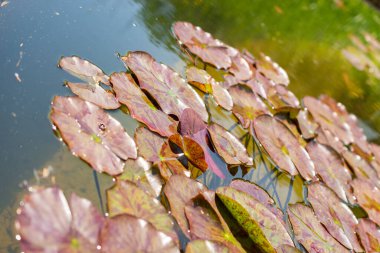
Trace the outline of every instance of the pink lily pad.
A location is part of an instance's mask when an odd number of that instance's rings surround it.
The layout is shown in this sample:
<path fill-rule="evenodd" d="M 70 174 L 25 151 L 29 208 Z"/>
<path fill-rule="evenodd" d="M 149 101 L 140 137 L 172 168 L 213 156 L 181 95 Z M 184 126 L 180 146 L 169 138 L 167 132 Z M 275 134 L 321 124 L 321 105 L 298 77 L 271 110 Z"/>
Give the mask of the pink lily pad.
<path fill-rule="evenodd" d="M 369 219 L 360 219 L 357 228 L 357 233 L 366 252 L 380 252 L 380 232 L 376 224 Z"/>
<path fill-rule="evenodd" d="M 138 127 L 135 132 L 135 136 L 134 136 L 136 144 L 137 144 L 138 150 L 139 155 L 140 155 L 148 161 L 154 163 L 159 161 L 160 159 L 160 154 L 161 148 L 165 141 L 165 138 L 162 137 L 154 133 L 143 127 Z"/>
<path fill-rule="evenodd" d="M 214 241 L 204 240 L 193 240 L 187 244 L 185 253 L 200 253 L 198 252 L 207 253 L 227 253 L 231 252 L 229 248 L 220 243 Z"/>
<path fill-rule="evenodd" d="M 257 70 L 265 76 L 273 81 L 277 84 L 281 84 L 287 86 L 289 83 L 289 78 L 285 70 L 282 68 L 268 56 L 261 54 L 259 58 L 256 61 L 257 66 Z"/>
<path fill-rule="evenodd" d="M 318 124 L 316 123 L 308 112 L 307 110 L 300 110 L 298 114 L 297 115 L 297 121 L 303 137 L 306 139 L 310 139 L 315 137 L 316 135 L 316 131 L 318 127 Z"/>

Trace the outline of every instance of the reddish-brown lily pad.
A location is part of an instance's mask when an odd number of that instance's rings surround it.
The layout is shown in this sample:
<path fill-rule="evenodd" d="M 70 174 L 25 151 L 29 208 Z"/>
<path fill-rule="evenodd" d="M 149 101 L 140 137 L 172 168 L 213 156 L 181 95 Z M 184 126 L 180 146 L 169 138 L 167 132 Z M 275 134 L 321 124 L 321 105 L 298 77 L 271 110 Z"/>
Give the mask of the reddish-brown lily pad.
<path fill-rule="evenodd" d="M 302 204 L 297 203 L 289 205 L 288 209 L 288 213 L 290 221 L 291 222 L 296 239 L 302 244 L 309 253 L 321 253 L 346 252 L 350 252 L 334 239 L 326 230 L 318 220 L 315 215 L 312 209 Z"/>
<path fill-rule="evenodd" d="M 358 178 L 369 181 L 376 185 L 379 185 L 379 181 L 378 176 L 375 170 L 374 169 L 368 162 L 358 155 L 352 152 L 347 150 L 342 153 L 343 156 L 346 161 L 356 176 Z"/>
<path fill-rule="evenodd" d="M 275 109 L 277 110 L 281 110 L 283 108 L 298 108 L 300 107 L 300 103 L 297 97 L 289 90 L 283 85 L 275 85 L 271 91 L 267 91 L 267 98 Z"/>
<path fill-rule="evenodd" d="M 284 124 L 271 116 L 267 115 L 262 115 L 255 119 L 253 124 L 257 138 L 273 160 L 279 167 L 281 169 L 293 176 L 297 175 L 298 171 L 305 180 L 312 180 L 315 176 L 315 171 L 313 163 L 305 149 L 301 146 L 296 138 Z"/>
<path fill-rule="evenodd" d="M 182 230 L 185 235 L 190 239 L 190 233 L 188 221 L 185 215 L 185 206 L 192 198 L 196 197 L 199 193 L 207 190 L 207 187 L 203 185 L 203 184 L 185 176 L 179 175 L 173 175 L 169 179 L 164 188 L 165 195 L 169 202 L 172 215 L 175 217 L 178 224 Z"/>
<path fill-rule="evenodd" d="M 134 138 L 137 146 L 138 148 L 138 153 L 148 161 L 154 163 L 159 161 L 160 159 L 160 154 L 161 148 L 165 141 L 165 138 L 162 137 L 154 133 L 143 127 L 138 127 L 135 132 Z"/>
<path fill-rule="evenodd" d="M 281 84 L 287 86 L 289 83 L 289 78 L 285 70 L 282 68 L 268 56 L 261 54 L 259 58 L 256 61 L 257 66 L 257 70 L 265 76 L 270 79 L 277 84 Z"/>
<path fill-rule="evenodd" d="M 233 56 L 231 56 L 231 67 L 229 68 L 229 72 L 233 74 L 238 80 L 243 81 L 248 80 L 252 77 L 253 73 L 251 69 L 250 65 L 246 59 L 239 53 L 238 53 Z"/>
<path fill-rule="evenodd" d="M 336 136 L 331 132 L 329 130 L 323 129 L 320 127 L 318 127 L 318 128 L 315 132 L 317 135 L 316 141 L 321 144 L 329 146 L 334 149 L 334 150 L 340 154 L 341 154 L 347 150 L 347 149 L 337 136 Z"/>
<path fill-rule="evenodd" d="M 233 100 L 233 112 L 239 120 L 244 128 L 248 128 L 251 126 L 251 122 L 258 116 L 264 114 L 270 114 L 269 110 L 259 96 L 254 93 L 248 86 L 242 85 L 236 85 L 229 88 L 228 90 Z"/>
<path fill-rule="evenodd" d="M 77 95 L 81 98 L 85 100 L 93 103 L 104 109 L 116 109 L 120 107 L 120 105 L 113 93 L 111 91 L 107 91 L 103 89 L 100 85 L 95 84 L 81 83 L 75 83 L 67 82 L 66 85 L 70 88 L 73 93 Z"/>
<path fill-rule="evenodd" d="M 281 245 L 280 247 L 276 248 L 276 252 L 279 253 L 300 253 L 302 252 L 298 249 L 289 245 Z"/>
<path fill-rule="evenodd" d="M 318 219 L 326 228 L 333 237 L 345 247 L 356 252 L 362 252 L 363 250 L 356 235 L 356 228 L 358 221 L 355 216 L 346 204 L 342 203 L 341 201 L 334 192 L 319 182 L 317 183 L 313 183 L 308 186 L 308 199 L 312 206 Z"/>
<path fill-rule="evenodd" d="M 176 124 L 168 115 L 161 111 L 157 109 L 149 99 L 140 89 L 134 81 L 131 75 L 122 72 L 120 73 L 113 73 L 110 78 L 113 88 L 120 103 L 125 104 L 128 108 L 129 112 L 132 117 L 140 122 L 144 123 L 149 129 L 163 136 L 167 137 L 171 135 L 175 132 L 175 128 Z"/>
<path fill-rule="evenodd" d="M 174 240 L 164 233 L 156 229 L 153 225 L 146 221 L 129 215 L 119 215 L 110 219 L 109 218 L 101 232 L 101 252 L 107 253 L 111 252 L 114 253 L 137 252 L 157 252 L 178 253 L 180 252 Z"/>
<path fill-rule="evenodd" d="M 88 61 L 76 56 L 69 57 L 62 57 L 57 65 L 61 68 L 72 75 L 77 77 L 82 80 L 91 84 L 97 84 L 100 82 L 109 85 L 109 78 L 100 68 Z"/>
<path fill-rule="evenodd" d="M 181 45 L 183 45 L 192 53 L 200 58 L 205 62 L 213 65 L 218 68 L 228 69 L 231 65 L 231 60 L 229 55 L 228 48 L 221 42 L 213 38 L 212 35 L 204 31 L 199 27 L 197 27 L 190 23 L 186 22 L 175 22 L 173 25 L 173 31 Z"/>
<path fill-rule="evenodd" d="M 231 97 L 227 90 L 223 87 L 210 76 L 205 70 L 199 69 L 195 67 L 191 67 L 186 70 L 186 74 L 188 82 L 202 91 L 206 93 L 212 94 L 218 104 L 222 107 L 227 110 L 232 110 L 233 102 Z"/>
<path fill-rule="evenodd" d="M 214 241 L 204 240 L 193 240 L 187 244 L 185 253 L 200 253 L 198 252 L 207 253 L 228 253 L 232 251 L 227 247 L 220 243 Z"/>
<path fill-rule="evenodd" d="M 318 124 L 316 123 L 308 112 L 307 110 L 300 110 L 298 114 L 297 115 L 297 121 L 303 137 L 306 139 L 310 139 L 316 136 L 316 131 L 318 127 Z"/>
<path fill-rule="evenodd" d="M 234 165 L 238 165 L 243 164 L 249 166 L 253 165 L 252 159 L 248 154 L 246 149 L 242 143 L 234 136 L 222 127 L 216 124 L 212 124 L 208 126 L 208 130 L 210 134 L 212 141 L 217 152 L 223 159 L 227 164 Z"/>
<path fill-rule="evenodd" d="M 16 230 L 21 238 L 21 249 L 25 252 L 95 252 L 99 244 L 99 240 L 98 236 L 103 224 L 104 219 L 90 202 L 86 199 L 78 197 L 74 194 L 71 196 L 70 207 L 67 201 L 61 190 L 57 188 L 47 188 L 45 189 L 40 189 L 26 196 L 17 212 L 18 213 L 15 224 Z"/>
<path fill-rule="evenodd" d="M 160 161 L 156 163 L 160 171 L 161 176 L 167 181 L 173 175 L 184 175 L 188 177 L 192 177 L 194 178 L 198 176 L 197 172 L 195 177 L 194 174 L 192 170 L 188 170 L 178 159 L 184 154 L 177 154 L 173 152 L 170 146 L 168 141 L 162 145 L 160 152 Z"/>
<path fill-rule="evenodd" d="M 358 204 L 368 213 L 368 217 L 377 224 L 380 225 L 380 191 L 377 186 L 373 184 L 367 180 L 357 179 L 355 179 L 351 184 L 354 190 L 354 194 L 358 200 Z"/>
<path fill-rule="evenodd" d="M 174 230 L 173 221 L 166 210 L 159 201 L 150 195 L 133 183 L 128 181 L 123 182 L 118 182 L 111 188 L 107 190 L 107 204 L 110 217 L 122 214 L 128 214 L 145 220 L 149 222 L 158 230 L 163 232 L 171 237 L 174 241 L 178 241 L 177 235 Z"/>
<path fill-rule="evenodd" d="M 359 223 L 357 227 L 357 233 L 364 248 L 366 252 L 380 252 L 380 231 L 374 222 L 373 222 L 369 219 L 359 219 Z"/>
<path fill-rule="evenodd" d="M 179 118 L 184 109 L 191 108 L 198 112 L 204 121 L 207 121 L 208 115 L 204 104 L 202 100 L 192 87 L 177 73 L 173 70 L 165 65 L 158 63 L 152 56 L 145 52 L 138 51 L 134 52 L 130 52 L 125 56 L 122 59 L 128 67 L 137 77 L 140 87 L 148 91 L 155 99 L 166 114 L 172 114 L 178 116 Z"/>
<path fill-rule="evenodd" d="M 97 106 L 91 103 L 85 101 L 77 97 L 60 97 L 56 96 L 53 100 L 52 105 L 52 110 L 50 116 L 53 123 L 58 129 L 63 139 L 67 144 L 72 152 L 87 162 L 97 171 L 101 172 L 103 171 L 111 175 L 115 175 L 120 174 L 123 170 L 123 163 L 121 159 L 125 160 L 129 158 L 137 158 L 137 152 L 135 144 L 133 140 L 127 133 L 119 122 Z"/>
<path fill-rule="evenodd" d="M 248 234 L 250 238 L 262 252 L 276 252 L 274 249 L 284 244 L 294 246 L 290 236 L 288 233 L 281 220 L 261 203 L 260 201 L 248 194 L 230 187 L 222 187 L 217 189 L 216 194 L 241 226 Z"/>
<path fill-rule="evenodd" d="M 349 199 L 352 199 L 352 194 L 349 183 L 352 179 L 351 175 L 340 155 L 335 151 L 327 146 L 318 143 L 314 141 L 307 143 L 306 149 L 314 163 L 316 172 L 322 179 L 338 196 L 342 200 L 349 203 Z"/>

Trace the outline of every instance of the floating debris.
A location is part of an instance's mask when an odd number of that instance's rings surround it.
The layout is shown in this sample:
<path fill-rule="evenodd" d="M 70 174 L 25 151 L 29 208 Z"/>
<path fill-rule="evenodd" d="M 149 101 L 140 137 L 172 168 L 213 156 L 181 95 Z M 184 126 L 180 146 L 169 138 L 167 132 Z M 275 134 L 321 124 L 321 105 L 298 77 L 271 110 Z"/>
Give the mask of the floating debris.
<path fill-rule="evenodd" d="M 22 79 L 21 79 L 19 74 L 17 72 L 15 73 L 14 74 L 14 75 L 16 79 L 18 82 L 22 82 Z"/>

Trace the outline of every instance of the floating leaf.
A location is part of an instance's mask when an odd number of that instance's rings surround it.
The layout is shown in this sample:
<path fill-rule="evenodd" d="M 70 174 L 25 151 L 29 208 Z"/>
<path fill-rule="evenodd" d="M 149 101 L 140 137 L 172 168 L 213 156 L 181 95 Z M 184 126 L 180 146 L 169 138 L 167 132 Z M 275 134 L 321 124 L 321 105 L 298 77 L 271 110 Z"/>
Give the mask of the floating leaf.
<path fill-rule="evenodd" d="M 346 202 L 350 199 L 352 199 L 352 194 L 350 188 L 349 183 L 352 179 L 351 175 L 349 171 L 346 167 L 340 155 L 330 148 L 324 145 L 318 143 L 314 141 L 307 143 L 306 148 L 315 166 L 315 170 L 317 174 L 321 176 L 322 180 L 337 194 L 340 199 Z"/>
<path fill-rule="evenodd" d="M 70 208 L 62 191 L 57 188 L 47 188 L 38 190 L 30 194 L 25 197 L 20 208 L 19 208 L 15 226 L 21 238 L 21 247 L 23 251 L 28 252 L 95 252 L 96 248 L 99 243 L 98 236 L 100 230 L 103 224 L 103 218 L 92 204 L 86 199 L 80 198 L 73 194 L 70 201 Z"/>
<path fill-rule="evenodd" d="M 229 68 L 229 72 L 231 72 L 239 81 L 249 80 L 253 74 L 249 64 L 247 60 L 239 53 L 235 54 L 236 55 L 231 56 L 231 67 Z"/>
<path fill-rule="evenodd" d="M 68 82 L 66 83 L 73 93 L 77 95 L 84 100 L 91 102 L 95 104 L 104 109 L 116 109 L 120 107 L 119 103 L 112 92 L 104 90 L 100 85 L 96 85 L 84 83 L 74 83 Z"/>
<path fill-rule="evenodd" d="M 235 179 L 230 183 L 230 187 L 231 187 L 237 190 L 244 192 L 252 197 L 256 199 L 275 215 L 279 221 L 283 223 L 283 224 L 285 228 L 285 224 L 283 220 L 283 214 L 281 210 L 277 208 L 274 201 L 270 195 L 263 189 L 259 186 L 251 182 L 240 179 Z"/>
<path fill-rule="evenodd" d="M 317 136 L 316 140 L 318 143 L 332 147 L 334 150 L 340 154 L 341 154 L 347 150 L 347 149 L 344 145 L 339 139 L 340 138 L 336 137 L 333 133 L 328 130 L 324 129 L 322 129 L 319 127 L 316 131 Z"/>
<path fill-rule="evenodd" d="M 354 190 L 354 194 L 358 200 L 358 204 L 368 213 L 368 217 L 377 224 L 379 225 L 380 223 L 380 191 L 377 186 L 371 183 L 370 181 L 366 180 L 358 179 L 354 179 L 351 184 Z"/>
<path fill-rule="evenodd" d="M 234 105 L 232 110 L 241 123 L 244 128 L 249 128 L 253 120 L 258 116 L 264 114 L 268 114 L 270 113 L 263 101 L 248 87 L 244 85 L 236 85 L 229 88 L 228 90 L 233 100 Z"/>
<path fill-rule="evenodd" d="M 205 62 L 213 65 L 218 68 L 222 68 L 226 69 L 231 66 L 231 60 L 228 52 L 228 48 L 221 42 L 213 38 L 212 35 L 204 31 L 200 27 L 196 27 L 192 24 L 187 22 L 175 22 L 173 25 L 173 29 L 174 33 L 181 44 L 185 46 L 190 52 L 199 57 Z"/>
<path fill-rule="evenodd" d="M 124 160 L 131 158 L 135 159 L 137 156 L 136 146 L 133 140 L 124 130 L 121 124 L 115 119 L 106 113 L 99 107 L 83 100 L 77 97 L 60 97 L 56 96 L 53 100 L 52 105 L 52 111 L 50 117 L 52 121 L 58 128 L 63 139 L 67 144 L 72 152 L 87 162 L 96 170 L 100 172 L 104 171 L 111 175 L 115 175 L 120 174 L 123 170 L 123 163 L 120 158 Z"/>
<path fill-rule="evenodd" d="M 101 246 L 102 252 L 122 253 L 127 252 L 157 252 L 178 253 L 180 252 L 173 239 L 162 232 L 158 231 L 156 228 L 146 221 L 129 215 L 119 215 L 108 220 L 101 232 L 101 240 L 102 242 Z"/>
<path fill-rule="evenodd" d="M 173 175 L 169 179 L 164 188 L 165 195 L 169 202 L 172 215 L 175 217 L 178 224 L 182 230 L 185 235 L 190 239 L 190 234 L 189 225 L 187 219 L 185 215 L 185 206 L 192 198 L 196 197 L 199 193 L 207 190 L 206 186 L 196 181 L 185 176 L 179 175 Z"/>
<path fill-rule="evenodd" d="M 264 252 L 276 252 L 275 249 L 276 248 L 283 244 L 294 246 L 292 241 L 283 224 L 279 219 L 258 200 L 250 195 L 230 187 L 221 187 L 217 189 L 216 194 L 238 222 L 248 234 L 251 239 L 260 250 Z"/>
<path fill-rule="evenodd" d="M 299 108 L 300 104 L 298 98 L 290 91 L 283 85 L 274 85 L 273 90 L 269 92 L 267 90 L 267 98 L 276 110 L 284 108 Z"/>
<path fill-rule="evenodd" d="M 289 205 L 288 209 L 288 213 L 290 221 L 291 222 L 296 239 L 303 245 L 308 252 L 313 253 L 318 253 L 327 252 L 331 253 L 338 252 L 350 252 L 336 241 L 326 230 L 319 222 L 311 208 L 299 203 Z"/>
<path fill-rule="evenodd" d="M 198 132 L 207 128 L 207 126 L 202 120 L 198 113 L 196 112 L 192 109 L 188 108 L 189 109 L 185 109 L 181 115 L 180 120 L 180 134 L 183 136 L 192 136 L 198 133 Z"/>
<path fill-rule="evenodd" d="M 149 129 L 163 136 L 167 137 L 171 135 L 175 132 L 175 123 L 168 115 L 161 111 L 156 108 L 149 99 L 140 89 L 136 84 L 133 79 L 131 75 L 122 72 L 120 73 L 113 73 L 110 78 L 111 83 L 113 84 L 113 88 L 120 103 L 122 103 L 126 105 L 132 117 L 140 122 L 144 123 Z"/>
<path fill-rule="evenodd" d="M 188 177 L 192 177 L 192 172 L 182 165 L 182 163 L 177 159 L 184 155 L 182 154 L 176 154 L 172 151 L 168 142 L 164 142 L 164 143 L 161 148 L 160 153 L 160 160 L 157 164 L 158 167 L 160 171 L 162 177 L 167 181 L 173 175 L 184 175 Z"/>
<path fill-rule="evenodd" d="M 200 253 L 198 252 L 207 253 L 227 253 L 231 252 L 229 248 L 220 243 L 212 241 L 206 240 L 193 240 L 187 244 L 185 253 Z"/>
<path fill-rule="evenodd" d="M 138 51 L 134 52 L 130 52 L 125 56 L 122 59 L 133 73 L 137 76 L 138 81 L 141 88 L 147 90 L 156 100 L 164 112 L 168 114 L 173 114 L 179 117 L 185 108 L 192 108 L 199 113 L 203 121 L 207 121 L 208 115 L 204 104 L 202 100 L 192 87 L 174 71 L 165 65 L 158 63 L 150 54 L 143 52 Z"/>
<path fill-rule="evenodd" d="M 318 124 L 313 120 L 311 116 L 308 112 L 307 110 L 300 110 L 298 114 L 297 115 L 297 119 L 299 127 L 301 131 L 302 135 L 305 139 L 310 139 L 316 136 L 316 131 L 318 127 Z"/>
<path fill-rule="evenodd" d="M 118 182 L 111 188 L 107 190 L 107 204 L 110 217 L 122 214 L 128 214 L 145 220 L 151 223 L 156 229 L 161 231 L 170 236 L 175 241 L 179 241 L 173 227 L 173 221 L 165 209 L 158 200 L 146 193 L 132 182 L 124 181 L 126 182 Z"/>
<path fill-rule="evenodd" d="M 136 184 L 140 188 L 146 192 L 149 192 L 152 196 L 157 197 L 160 195 L 163 183 L 164 183 L 160 175 L 155 174 L 152 169 L 152 165 L 141 157 L 139 157 L 135 160 L 127 160 L 125 164 L 124 171 L 122 174 L 117 177 L 117 180 L 125 181 L 127 180 L 132 182 Z"/>
<path fill-rule="evenodd" d="M 165 138 L 162 137 L 150 131 L 143 127 L 138 127 L 135 132 L 135 136 L 134 136 L 136 144 L 137 144 L 139 154 L 143 157 L 148 161 L 154 163 L 159 161 L 160 159 L 160 154 L 161 148 L 165 141 Z"/>
<path fill-rule="evenodd" d="M 276 252 L 279 253 L 301 253 L 301 251 L 296 248 L 289 245 L 281 245 L 280 247 L 276 248 Z"/>
<path fill-rule="evenodd" d="M 293 176 L 297 175 L 298 171 L 304 179 L 308 181 L 315 177 L 314 165 L 305 149 L 301 146 L 296 138 L 285 125 L 269 115 L 264 115 L 257 117 L 254 121 L 254 127 L 256 135 L 258 139 L 270 156 L 279 167 L 281 169 Z"/>
<path fill-rule="evenodd" d="M 357 233 L 366 252 L 380 252 L 380 232 L 376 224 L 369 219 L 359 219 L 359 223 L 357 227 Z"/>
<path fill-rule="evenodd" d="M 308 186 L 308 199 L 312 206 L 318 219 L 325 227 L 332 236 L 345 247 L 356 252 L 362 252 L 363 250 L 357 238 L 355 230 L 358 222 L 355 216 L 346 204 L 342 203 L 334 192 L 322 184 L 320 183 L 313 183 Z"/>
<path fill-rule="evenodd" d="M 77 77 L 82 80 L 91 84 L 97 84 L 100 82 L 109 85 L 109 78 L 100 68 L 88 61 L 76 56 L 69 57 L 62 57 L 59 61 L 58 66 L 64 70 L 72 75 Z"/>
<path fill-rule="evenodd" d="M 353 142 L 353 137 L 348 124 L 341 122 L 336 114 L 334 114 L 328 106 L 320 101 L 312 97 L 307 96 L 303 98 L 303 102 L 305 106 L 312 115 L 314 119 L 322 128 L 331 131 L 335 135 L 345 144 L 349 144 Z"/>
<path fill-rule="evenodd" d="M 271 58 L 270 57 L 263 54 L 261 54 L 259 59 L 256 60 L 257 68 L 257 70 L 273 81 L 277 84 L 281 84 L 287 86 L 289 83 L 289 78 L 285 70 L 278 65 L 277 63 L 273 62 Z"/>
<path fill-rule="evenodd" d="M 378 176 L 376 172 L 371 166 L 371 165 L 367 163 L 364 159 L 352 152 L 347 150 L 342 153 L 343 156 L 346 161 L 352 169 L 357 178 L 363 179 L 364 180 L 368 180 L 378 186 L 379 182 Z"/>
<path fill-rule="evenodd" d="M 376 144 L 372 143 L 370 145 L 371 152 L 373 153 L 375 159 L 379 162 L 380 162 L 380 146 Z"/>
<path fill-rule="evenodd" d="M 235 238 L 232 234 L 228 226 L 225 222 L 218 210 L 215 201 L 215 193 L 212 191 L 206 191 L 201 193 L 198 197 L 193 199 L 192 203 L 188 203 L 185 208 L 185 213 L 190 225 L 190 234 L 192 239 L 199 239 L 215 241 L 221 243 L 231 249 L 231 252 L 245 252 L 242 248 L 240 244 Z"/>
<path fill-rule="evenodd" d="M 205 70 L 199 69 L 195 67 L 191 67 L 186 70 L 186 75 L 189 83 L 196 87 L 202 91 L 207 93 L 212 94 L 218 104 L 222 107 L 227 110 L 232 110 L 233 102 L 231 97 L 227 90 L 223 87 L 210 76 Z"/>
<path fill-rule="evenodd" d="M 217 152 L 223 159 L 227 164 L 234 165 L 238 165 L 243 164 L 249 166 L 253 165 L 252 157 L 249 157 L 246 149 L 244 146 L 237 138 L 220 126 L 216 124 L 212 124 L 208 126 L 208 130 L 210 134 L 212 141 Z"/>

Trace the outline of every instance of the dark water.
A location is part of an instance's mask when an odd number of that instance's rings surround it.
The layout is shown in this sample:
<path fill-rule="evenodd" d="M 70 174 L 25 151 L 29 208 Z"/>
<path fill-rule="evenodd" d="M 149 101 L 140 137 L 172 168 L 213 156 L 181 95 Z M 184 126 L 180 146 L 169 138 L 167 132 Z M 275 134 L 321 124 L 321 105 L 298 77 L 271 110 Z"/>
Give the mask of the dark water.
<path fill-rule="evenodd" d="M 34 171 L 46 167 L 53 168 L 57 183 L 65 189 L 78 191 L 95 199 L 92 175 L 87 166 L 71 155 L 63 145 L 53 135 L 48 117 L 50 101 L 54 95 L 66 95 L 71 93 L 62 85 L 64 80 L 72 78 L 55 66 L 61 55 L 78 55 L 94 62 L 107 73 L 125 69 L 114 53 L 123 54 L 131 50 L 145 50 L 161 61 L 183 73 L 184 63 L 170 32 L 170 24 L 177 20 L 190 21 L 202 27 L 224 41 L 238 48 L 245 48 L 254 53 L 265 52 L 287 70 L 291 79 L 290 87 L 299 97 L 327 93 L 347 105 L 348 109 L 360 117 L 370 138 L 377 140 L 380 127 L 380 81 L 365 72 L 358 71 L 342 56 L 341 50 L 350 44 L 349 35 L 368 32 L 379 38 L 380 17 L 378 13 L 360 0 L 340 1 L 271 1 L 265 0 L 217 1 L 143 0 L 139 1 L 53 0 L 10 0 L 0 11 L 0 194 L 0 252 L 15 251 L 12 229 L 14 208 L 22 190 L 19 185 L 23 180 L 36 181 Z M 124 117 L 123 122 L 128 132 L 132 134 L 136 124 Z M 107 180 L 100 179 L 107 185 Z"/>

